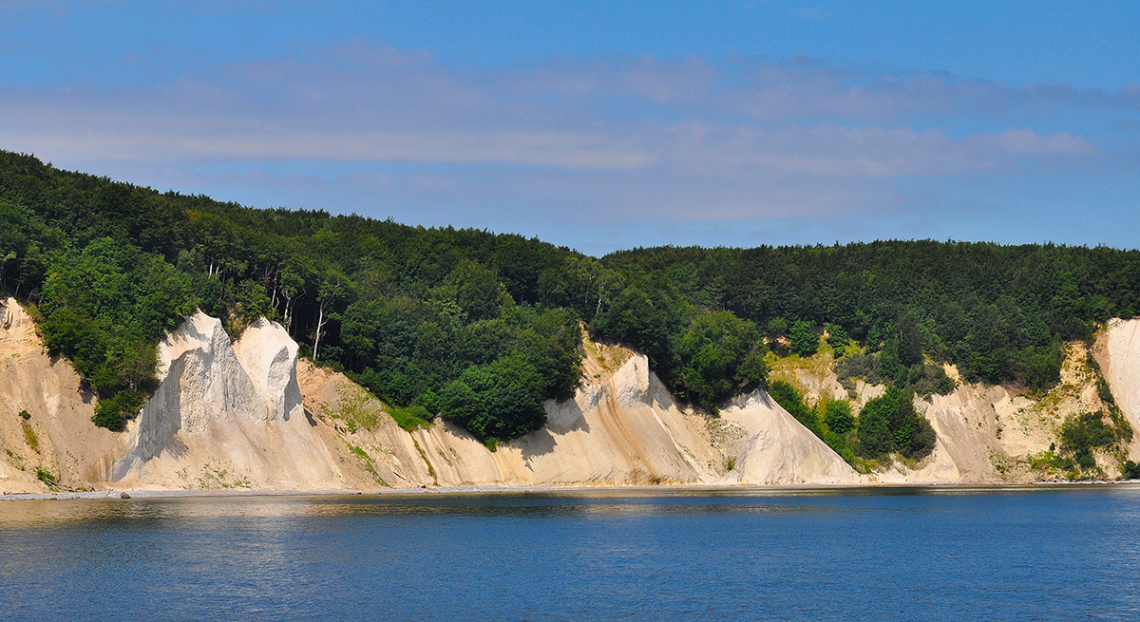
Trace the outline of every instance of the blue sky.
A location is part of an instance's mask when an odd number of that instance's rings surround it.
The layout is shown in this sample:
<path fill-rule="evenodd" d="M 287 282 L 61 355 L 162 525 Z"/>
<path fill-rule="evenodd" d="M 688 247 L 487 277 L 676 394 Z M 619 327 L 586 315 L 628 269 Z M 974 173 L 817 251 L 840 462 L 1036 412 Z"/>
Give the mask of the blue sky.
<path fill-rule="evenodd" d="M 63 167 L 252 205 L 321 208 L 419 224 L 469 226 L 534 235 L 593 254 L 655 244 L 744 246 L 899 238 L 927 238 L 1140 246 L 1140 21 L 1140 7 L 1128 2 L 645 2 L 347 3 L 325 2 L 71 2 L 0 0 L 0 148 L 29 152 Z"/>

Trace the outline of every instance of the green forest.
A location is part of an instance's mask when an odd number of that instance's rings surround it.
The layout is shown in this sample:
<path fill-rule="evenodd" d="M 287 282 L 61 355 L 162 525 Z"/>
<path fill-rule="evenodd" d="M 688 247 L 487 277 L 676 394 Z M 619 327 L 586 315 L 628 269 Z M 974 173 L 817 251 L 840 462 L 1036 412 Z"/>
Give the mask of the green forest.
<path fill-rule="evenodd" d="M 967 380 L 1015 384 L 1040 392 L 1058 382 L 1064 340 L 1088 338 L 1098 321 L 1140 313 L 1140 252 L 1105 248 L 922 241 L 892 241 L 824 246 L 736 248 L 639 248 L 596 258 L 523 236 L 468 229 L 412 227 L 385 220 L 313 210 L 255 209 L 202 197 L 165 192 L 57 169 L 28 155 L 0 151 L 0 288 L 32 308 L 50 351 L 68 357 L 97 397 L 96 424 L 120 430 L 155 387 L 155 345 L 196 308 L 221 319 L 233 335 L 262 314 L 281 322 L 311 359 L 340 369 L 413 421 L 443 416 L 489 443 L 518 437 L 545 425 L 544 400 L 570 398 L 580 379 L 582 330 L 638 348 L 678 399 L 713 411 L 725 398 L 766 385 L 768 352 L 809 356 L 824 344 L 840 356 L 849 343 L 858 346 L 840 360 L 841 376 L 873 378 L 896 387 L 865 421 L 856 422 L 838 406 L 822 406 L 815 419 L 829 422 L 817 434 L 841 434 L 844 449 L 874 456 L 890 451 L 917 455 L 929 444 L 928 425 L 906 408 L 906 395 L 947 391 L 947 380 L 932 371 L 938 362 L 953 362 Z"/>

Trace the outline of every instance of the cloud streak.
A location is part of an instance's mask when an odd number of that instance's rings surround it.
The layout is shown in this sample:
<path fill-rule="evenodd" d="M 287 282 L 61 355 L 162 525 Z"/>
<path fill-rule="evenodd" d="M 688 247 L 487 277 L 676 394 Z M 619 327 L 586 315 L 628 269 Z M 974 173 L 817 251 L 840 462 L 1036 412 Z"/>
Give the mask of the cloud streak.
<path fill-rule="evenodd" d="M 426 54 L 355 41 L 325 48 L 303 50 L 289 57 L 223 65 L 148 87 L 66 86 L 40 89 L 0 87 L 0 145 L 97 172 L 142 171 L 141 183 L 177 185 L 180 189 L 255 188 L 258 200 L 291 204 L 298 195 L 328 202 L 308 205 L 481 226 L 472 213 L 484 215 L 489 226 L 594 222 L 607 227 L 633 222 L 704 222 L 887 216 L 955 208 L 944 187 L 972 177 L 1013 179 L 1102 168 L 1135 173 L 1138 137 L 1132 128 L 1140 114 L 1140 84 L 1109 92 L 1049 84 L 1020 88 L 939 74 L 905 76 L 831 64 L 815 59 L 665 59 L 651 58 L 553 59 L 533 67 L 492 72 L 448 68 Z"/>

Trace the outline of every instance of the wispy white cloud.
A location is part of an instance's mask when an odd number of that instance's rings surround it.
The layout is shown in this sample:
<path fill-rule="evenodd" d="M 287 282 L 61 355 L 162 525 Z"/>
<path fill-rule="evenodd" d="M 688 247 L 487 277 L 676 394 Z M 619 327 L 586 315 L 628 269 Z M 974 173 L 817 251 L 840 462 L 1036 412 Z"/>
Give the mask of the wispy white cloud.
<path fill-rule="evenodd" d="M 385 210 L 447 221 L 468 218 L 474 209 L 501 222 L 612 222 L 754 220 L 896 214 L 946 200 L 929 180 L 1122 166 L 1137 162 L 1135 139 L 1089 135 L 1078 120 L 1091 113 L 1135 115 L 1140 109 L 1140 85 L 1109 93 L 1050 84 L 1022 88 L 937 74 L 900 76 L 802 58 L 778 61 L 634 58 L 555 59 L 534 67 L 493 72 L 447 68 L 427 54 L 355 41 L 275 59 L 225 65 L 150 87 L 97 88 L 77 85 L 40 89 L 0 87 L 0 145 L 93 170 L 156 171 L 137 182 L 198 187 L 258 188 L 257 197 L 281 204 L 302 196 L 364 211 Z M 352 164 L 334 175 L 308 174 L 304 169 Z M 1132 158 L 1111 158 L 1110 151 L 1133 150 Z"/>

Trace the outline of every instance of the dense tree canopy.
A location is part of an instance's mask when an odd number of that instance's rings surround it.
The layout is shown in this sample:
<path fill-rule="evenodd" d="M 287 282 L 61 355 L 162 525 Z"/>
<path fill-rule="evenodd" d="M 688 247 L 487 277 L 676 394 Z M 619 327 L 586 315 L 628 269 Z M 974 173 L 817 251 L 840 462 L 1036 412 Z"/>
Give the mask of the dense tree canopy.
<path fill-rule="evenodd" d="M 643 293 L 648 298 L 727 311 L 766 328 L 771 338 L 787 335 L 794 351 L 797 345 L 806 351 L 815 344 L 803 329 L 832 324 L 883 357 L 882 369 L 887 380 L 904 385 L 911 369 L 926 359 L 956 363 L 966 379 L 997 383 L 1014 380 L 1040 390 L 1058 382 L 1063 340 L 1086 338 L 1095 323 L 1114 316 L 1132 317 L 1140 313 L 1140 251 L 1042 245 L 1005 246 L 988 243 L 942 243 L 931 241 L 887 241 L 844 245 L 804 247 L 762 247 L 751 249 L 652 248 L 618 252 L 603 259 L 604 266 L 627 278 L 635 274 L 640 283 L 655 283 L 654 290 Z M 653 312 L 666 317 L 669 311 L 656 308 Z"/>
<path fill-rule="evenodd" d="M 569 398 L 579 382 L 581 325 L 603 338 L 625 341 L 645 353 L 664 382 L 681 398 L 710 409 L 727 397 L 765 384 L 767 344 L 784 339 L 803 356 L 814 352 L 826 330 L 826 344 L 842 355 L 848 338 L 867 346 L 864 360 L 850 369 L 920 392 L 946 388 L 933 362 L 954 362 L 970 380 L 1023 382 L 1038 389 L 1058 381 L 1062 340 L 1085 337 L 1096 321 L 1140 312 L 1140 253 L 1102 248 L 895 241 L 831 246 L 740 249 L 662 248 L 630 250 L 597 259 L 536 240 L 469 229 L 410 227 L 387 221 L 308 210 L 258 210 L 196 196 L 166 193 L 54 168 L 26 155 L 0 153 L 0 288 L 35 306 L 49 349 L 70 357 L 99 398 L 99 423 L 118 429 L 154 386 L 154 347 L 163 333 L 196 307 L 220 318 L 234 332 L 261 314 L 280 320 L 313 359 L 340 367 L 387 402 L 451 419 L 485 440 L 512 438 L 543 425 L 542 400 Z M 827 423 L 843 429 L 849 422 L 840 412 Z"/>
<path fill-rule="evenodd" d="M 856 429 L 856 453 L 869 458 L 875 458 L 895 452 L 912 459 L 921 459 L 933 451 L 935 443 L 935 434 L 929 422 L 915 410 L 913 396 L 894 386 L 888 388 L 883 396 L 868 401 L 859 416 Z"/>

